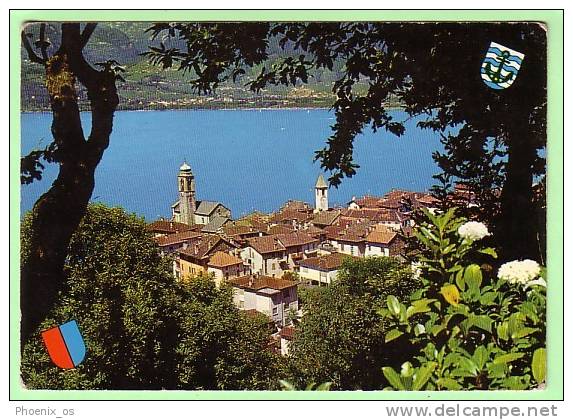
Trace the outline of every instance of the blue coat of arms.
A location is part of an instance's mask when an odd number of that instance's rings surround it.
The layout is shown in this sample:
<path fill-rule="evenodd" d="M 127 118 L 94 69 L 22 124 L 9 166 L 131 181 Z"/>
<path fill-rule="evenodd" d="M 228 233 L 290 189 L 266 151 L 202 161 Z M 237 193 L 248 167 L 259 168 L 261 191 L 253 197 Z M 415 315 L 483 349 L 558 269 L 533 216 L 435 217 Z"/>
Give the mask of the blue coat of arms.
<path fill-rule="evenodd" d="M 510 86 L 515 80 L 525 55 L 494 42 L 491 43 L 481 67 L 481 76 L 485 84 L 491 88 L 496 89 L 504 89 Z"/>

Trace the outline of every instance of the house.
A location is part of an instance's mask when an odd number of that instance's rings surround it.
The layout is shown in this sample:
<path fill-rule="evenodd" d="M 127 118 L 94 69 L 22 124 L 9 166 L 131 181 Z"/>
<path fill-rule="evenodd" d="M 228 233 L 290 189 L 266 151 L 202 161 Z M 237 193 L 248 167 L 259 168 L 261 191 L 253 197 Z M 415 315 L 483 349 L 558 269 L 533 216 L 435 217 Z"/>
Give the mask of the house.
<path fill-rule="evenodd" d="M 182 279 L 199 275 L 208 271 L 208 264 L 213 254 L 220 251 L 232 254 L 237 252 L 237 247 L 231 242 L 217 235 L 203 234 L 201 238 L 185 248 L 178 250 L 178 256 L 174 261 L 174 273 L 176 278 Z"/>
<path fill-rule="evenodd" d="M 218 202 L 208 201 L 197 201 L 197 208 L 195 211 L 195 224 L 205 225 L 209 224 L 216 216 L 220 216 L 229 219 L 231 218 L 231 211 L 226 207 L 222 204 Z"/>
<path fill-rule="evenodd" d="M 280 209 L 280 211 L 289 210 L 305 212 L 312 212 L 313 210 L 311 206 L 307 203 L 299 200 L 288 200 Z"/>
<path fill-rule="evenodd" d="M 256 273 L 271 276 L 282 276 L 284 270 L 288 269 L 286 249 L 278 240 L 274 234 L 273 236 L 266 236 L 251 238 L 247 240 L 247 246 L 242 249 L 240 256 L 249 266 L 252 273 Z"/>
<path fill-rule="evenodd" d="M 310 254 L 315 253 L 320 241 L 317 239 L 301 231 L 291 233 L 274 235 L 283 246 L 285 247 L 286 259 L 289 269 L 293 269 L 297 266 L 299 261 L 305 258 Z"/>
<path fill-rule="evenodd" d="M 192 243 L 199 239 L 202 235 L 201 233 L 191 230 L 190 230 L 164 235 L 154 238 L 164 254 L 172 253 L 180 249 L 188 246 Z"/>
<path fill-rule="evenodd" d="M 328 226 L 335 224 L 341 214 L 341 209 L 332 210 L 322 211 L 316 214 L 314 218 L 312 219 L 311 224 L 316 227 L 322 229 Z"/>
<path fill-rule="evenodd" d="M 207 272 L 213 275 L 216 286 L 219 287 L 222 281 L 250 274 L 248 268 L 240 258 L 222 251 L 217 251 L 212 254 L 207 264 Z"/>
<path fill-rule="evenodd" d="M 365 239 L 373 223 L 362 220 L 344 227 L 340 226 L 332 226 L 327 230 L 326 237 L 334 249 L 341 253 L 349 255 L 362 257 L 365 255 L 366 243 Z"/>
<path fill-rule="evenodd" d="M 289 347 L 294 338 L 295 328 L 291 325 L 287 325 L 281 329 L 279 333 L 280 341 L 280 354 L 283 356 L 288 356 L 289 352 Z"/>
<path fill-rule="evenodd" d="M 319 285 L 329 285 L 332 281 L 336 280 L 338 270 L 342 265 L 345 260 L 356 258 L 351 256 L 339 253 L 334 253 L 330 254 L 306 259 L 300 262 L 299 274 L 302 280 L 310 284 Z"/>
<path fill-rule="evenodd" d="M 250 275 L 227 280 L 233 289 L 233 299 L 235 304 L 239 309 L 246 310 L 255 310 L 264 314 L 270 317 L 277 326 L 284 326 L 288 317 L 289 311 L 298 311 L 297 282 L 275 277 L 270 277 L 262 275 L 252 274 Z"/>
<path fill-rule="evenodd" d="M 289 226 L 280 224 L 281 225 L 276 225 L 270 226 L 267 232 L 268 235 L 285 234 L 291 233 L 295 232 L 294 228 Z"/>
<path fill-rule="evenodd" d="M 247 240 L 251 238 L 263 236 L 264 231 L 252 226 L 248 225 L 241 225 L 236 223 L 238 222 L 234 222 L 225 224 L 222 229 L 224 236 L 235 241 L 243 247 L 246 246 Z"/>
<path fill-rule="evenodd" d="M 153 233 L 154 237 L 158 237 L 171 234 L 187 231 L 192 229 L 193 227 L 186 224 L 165 220 L 160 219 L 153 222 L 147 225 L 148 230 Z"/>
<path fill-rule="evenodd" d="M 387 228 L 383 226 L 379 226 L 378 228 L 369 233 L 366 237 L 366 244 L 365 255 L 366 257 L 373 256 L 384 256 L 397 255 L 399 247 L 397 239 L 398 235 L 396 231 Z"/>
<path fill-rule="evenodd" d="M 306 225 L 313 217 L 312 213 L 307 213 L 309 212 L 287 209 L 274 213 L 269 220 L 271 224 L 276 225 L 285 225 L 291 227 L 296 230 L 305 227 Z"/>
<path fill-rule="evenodd" d="M 209 222 L 201 228 L 201 232 L 208 233 L 222 233 L 225 225 L 231 221 L 231 219 L 225 216 L 216 215 L 211 218 Z"/>

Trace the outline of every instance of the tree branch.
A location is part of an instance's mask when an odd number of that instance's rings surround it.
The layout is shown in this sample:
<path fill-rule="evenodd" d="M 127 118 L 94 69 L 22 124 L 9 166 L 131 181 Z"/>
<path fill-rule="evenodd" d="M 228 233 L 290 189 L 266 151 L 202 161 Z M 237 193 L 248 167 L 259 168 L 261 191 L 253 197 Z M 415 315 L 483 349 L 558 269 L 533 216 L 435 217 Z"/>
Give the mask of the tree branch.
<path fill-rule="evenodd" d="M 21 33 L 21 37 L 23 45 L 27 53 L 30 60 L 31 61 L 35 63 L 45 65 L 47 60 L 45 60 L 39 57 L 34 51 L 31 45 L 30 44 L 27 34 L 23 31 Z"/>
<path fill-rule="evenodd" d="M 97 23 L 87 23 L 84 28 L 84 29 L 81 34 L 80 41 L 80 45 L 81 49 L 83 49 L 91 37 L 91 36 L 95 30 L 97 25 Z"/>
<path fill-rule="evenodd" d="M 49 44 L 46 42 L 45 35 L 46 24 L 42 23 L 40 26 L 40 31 L 39 40 L 42 57 L 45 62 L 47 62 L 48 58 L 47 53 L 47 48 Z"/>

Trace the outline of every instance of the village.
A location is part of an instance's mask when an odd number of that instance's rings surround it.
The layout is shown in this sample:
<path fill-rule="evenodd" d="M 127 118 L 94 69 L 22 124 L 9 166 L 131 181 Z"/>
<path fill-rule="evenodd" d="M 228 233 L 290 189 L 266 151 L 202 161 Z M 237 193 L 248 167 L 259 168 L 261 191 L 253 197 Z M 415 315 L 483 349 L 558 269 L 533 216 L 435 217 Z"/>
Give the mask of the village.
<path fill-rule="evenodd" d="M 302 201 L 289 200 L 277 211 L 271 214 L 254 213 L 233 221 L 230 209 L 222 203 L 196 199 L 195 178 L 190 166 L 184 161 L 177 176 L 179 198 L 172 206 L 171 220 L 159 219 L 148 225 L 162 253 L 173 257 L 173 273 L 178 281 L 187 281 L 201 274 L 208 274 L 218 288 L 224 282 L 232 287 L 234 304 L 248 315 L 264 314 L 275 331 L 273 337 L 277 351 L 284 355 L 288 354 L 288 346 L 294 335 L 294 320 L 303 315 L 297 292 L 299 287 L 326 287 L 336 279 L 338 270 L 347 259 L 378 257 L 383 256 L 401 258 L 405 247 L 404 237 L 409 236 L 415 223 L 412 216 L 414 210 L 425 208 L 433 212 L 438 200 L 427 192 L 416 192 L 394 189 L 381 196 L 352 197 L 345 207 L 329 208 L 328 185 L 322 175 L 318 176 L 314 188 L 314 207 Z M 455 194 L 470 205 L 472 197 L 462 184 L 457 184 Z"/>

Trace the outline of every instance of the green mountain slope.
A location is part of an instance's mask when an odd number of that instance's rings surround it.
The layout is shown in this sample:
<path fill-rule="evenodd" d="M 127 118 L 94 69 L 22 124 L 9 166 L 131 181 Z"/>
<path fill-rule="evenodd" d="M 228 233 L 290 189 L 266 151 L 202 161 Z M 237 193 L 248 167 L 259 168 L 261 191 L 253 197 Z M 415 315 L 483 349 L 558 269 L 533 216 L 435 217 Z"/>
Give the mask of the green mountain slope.
<path fill-rule="evenodd" d="M 240 82 L 223 84 L 214 94 L 206 96 L 193 93 L 184 73 L 173 70 L 163 70 L 150 64 L 140 54 L 147 51 L 149 45 L 158 44 L 149 39 L 149 34 L 144 32 L 151 24 L 144 22 L 107 22 L 99 24 L 85 49 L 85 57 L 92 63 L 113 59 L 126 67 L 125 82 L 118 82 L 121 109 L 218 108 L 259 107 L 329 107 L 334 99 L 330 91 L 333 81 L 338 77 L 339 63 L 332 71 L 326 70 L 316 73 L 307 85 L 298 87 L 271 87 L 258 94 L 251 92 L 244 85 L 251 77 L 259 72 L 260 68 L 251 68 Z M 49 102 L 44 84 L 43 71 L 42 67 L 29 61 L 22 47 L 21 99 L 23 111 L 49 110 Z M 47 53 L 52 53 L 57 50 L 60 37 L 58 24 L 48 24 L 46 34 L 52 44 Z M 271 45 L 269 49 L 271 62 L 285 53 L 276 45 Z M 25 30 L 34 34 L 33 40 L 38 38 L 39 25 L 33 23 Z M 87 108 L 85 93 L 81 89 L 79 93 L 81 106 Z"/>

